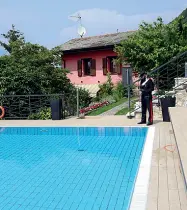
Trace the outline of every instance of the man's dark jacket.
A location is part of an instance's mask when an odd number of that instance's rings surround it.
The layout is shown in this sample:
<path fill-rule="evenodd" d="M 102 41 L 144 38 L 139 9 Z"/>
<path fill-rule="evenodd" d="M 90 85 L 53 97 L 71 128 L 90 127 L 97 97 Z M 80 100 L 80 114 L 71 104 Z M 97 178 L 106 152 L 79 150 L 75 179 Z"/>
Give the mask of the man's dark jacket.
<path fill-rule="evenodd" d="M 142 95 L 145 96 L 151 96 L 152 95 L 152 91 L 154 91 L 154 84 L 151 78 L 149 78 L 147 82 L 145 84 L 143 83 L 147 80 L 146 79 L 142 79 L 140 83 L 140 90 L 142 91 Z"/>

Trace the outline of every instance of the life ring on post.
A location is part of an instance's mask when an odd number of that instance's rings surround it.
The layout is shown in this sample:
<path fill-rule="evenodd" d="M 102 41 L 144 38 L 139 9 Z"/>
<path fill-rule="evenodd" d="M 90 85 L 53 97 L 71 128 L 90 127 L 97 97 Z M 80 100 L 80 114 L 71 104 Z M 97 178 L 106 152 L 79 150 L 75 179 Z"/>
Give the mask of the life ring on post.
<path fill-rule="evenodd" d="M 1 120 L 4 116 L 5 114 L 5 110 L 1 105 L 0 107 L 1 113 L 0 118 Z"/>

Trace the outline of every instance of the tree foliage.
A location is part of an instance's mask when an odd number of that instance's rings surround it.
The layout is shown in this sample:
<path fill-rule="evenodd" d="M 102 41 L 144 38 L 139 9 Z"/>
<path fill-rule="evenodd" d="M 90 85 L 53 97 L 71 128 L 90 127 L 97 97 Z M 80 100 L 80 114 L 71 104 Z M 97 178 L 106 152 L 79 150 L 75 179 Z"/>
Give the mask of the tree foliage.
<path fill-rule="evenodd" d="M 11 53 L 12 49 L 12 44 L 16 42 L 16 41 L 20 41 L 24 43 L 25 40 L 24 39 L 23 33 L 22 33 L 18 30 L 15 29 L 15 25 L 12 25 L 12 28 L 6 33 L 8 34 L 1 34 L 4 39 L 7 40 L 8 43 L 0 41 L 0 46 L 1 46 L 7 51 L 10 53 Z"/>
<path fill-rule="evenodd" d="M 187 25 L 184 21 L 184 17 L 180 16 L 171 23 L 166 25 L 160 17 L 155 22 L 151 23 L 142 22 L 139 27 L 139 30 L 137 31 L 126 40 L 122 42 L 119 46 L 116 47 L 116 52 L 118 53 L 120 61 L 129 63 L 133 66 L 136 71 L 148 71 L 163 64 L 176 55 L 187 50 Z"/>
<path fill-rule="evenodd" d="M 71 83 L 67 76 L 68 70 L 61 68 L 61 59 L 62 53 L 59 47 L 56 47 L 50 50 L 43 46 L 37 44 L 33 44 L 25 41 L 23 34 L 19 31 L 15 29 L 15 26 L 12 26 L 12 29 L 2 36 L 6 39 L 5 42 L 0 42 L 0 44 L 8 53 L 8 55 L 0 56 L 0 95 L 21 95 L 44 94 L 60 94 L 64 93 L 67 98 L 71 98 L 72 103 L 71 106 L 76 108 L 76 90 L 75 86 Z M 80 89 L 80 101 L 82 107 L 87 106 L 90 102 L 90 97 L 88 91 Z"/>

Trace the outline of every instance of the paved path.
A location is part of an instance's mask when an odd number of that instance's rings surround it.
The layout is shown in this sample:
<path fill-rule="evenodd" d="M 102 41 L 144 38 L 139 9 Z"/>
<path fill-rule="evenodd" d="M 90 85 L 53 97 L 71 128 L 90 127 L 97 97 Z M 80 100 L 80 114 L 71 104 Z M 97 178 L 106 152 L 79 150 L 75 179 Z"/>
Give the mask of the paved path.
<path fill-rule="evenodd" d="M 128 107 L 128 102 L 123 102 L 125 103 L 121 104 L 120 105 L 113 108 L 99 115 L 100 116 L 107 116 L 114 115 L 120 110 L 124 108 Z"/>

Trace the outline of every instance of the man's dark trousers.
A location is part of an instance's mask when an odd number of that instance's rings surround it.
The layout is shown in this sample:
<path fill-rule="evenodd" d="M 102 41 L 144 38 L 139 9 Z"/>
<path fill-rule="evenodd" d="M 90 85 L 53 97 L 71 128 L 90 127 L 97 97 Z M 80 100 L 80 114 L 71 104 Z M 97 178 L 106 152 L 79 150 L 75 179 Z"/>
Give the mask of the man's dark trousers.
<path fill-rule="evenodd" d="M 142 93 L 141 97 L 142 109 L 142 120 L 140 121 L 145 122 L 146 122 L 146 113 L 148 109 L 149 116 L 148 121 L 149 123 L 153 123 L 153 109 L 152 98 L 152 94 L 146 94 L 146 95 Z"/>

